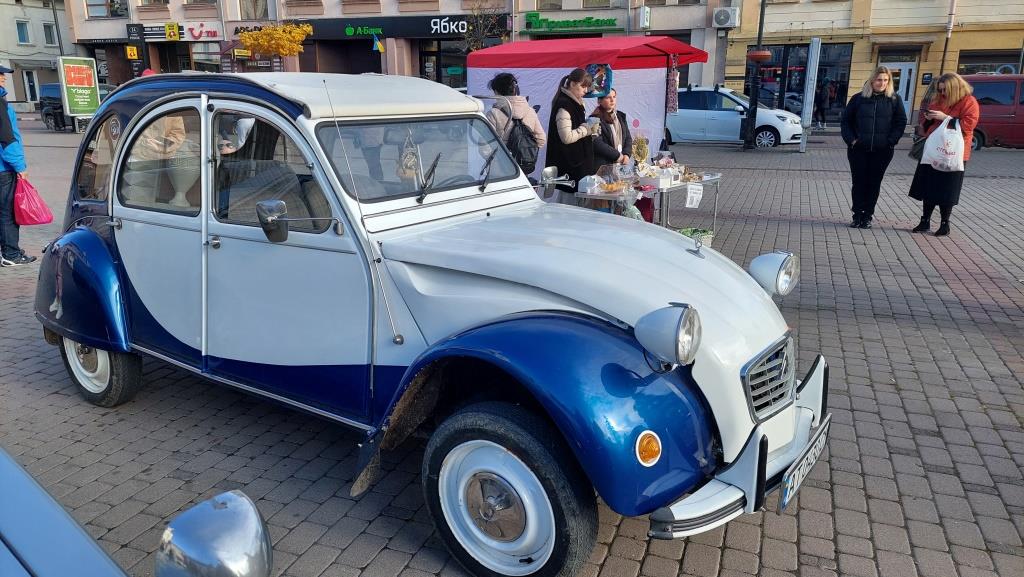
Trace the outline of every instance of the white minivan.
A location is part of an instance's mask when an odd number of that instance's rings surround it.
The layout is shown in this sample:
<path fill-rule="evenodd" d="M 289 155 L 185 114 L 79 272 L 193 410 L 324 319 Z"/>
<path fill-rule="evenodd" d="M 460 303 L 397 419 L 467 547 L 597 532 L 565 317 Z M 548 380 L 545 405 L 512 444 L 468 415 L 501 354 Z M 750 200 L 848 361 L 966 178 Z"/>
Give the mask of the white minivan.
<path fill-rule="evenodd" d="M 666 141 L 670 144 L 677 142 L 722 142 L 737 143 L 742 140 L 741 131 L 742 122 L 749 110 L 750 104 L 746 95 L 724 87 L 691 87 L 678 91 L 678 112 L 666 114 Z M 773 147 L 778 145 L 799 143 L 803 131 L 799 116 L 786 111 L 774 109 L 759 103 L 755 141 L 757 147 Z"/>

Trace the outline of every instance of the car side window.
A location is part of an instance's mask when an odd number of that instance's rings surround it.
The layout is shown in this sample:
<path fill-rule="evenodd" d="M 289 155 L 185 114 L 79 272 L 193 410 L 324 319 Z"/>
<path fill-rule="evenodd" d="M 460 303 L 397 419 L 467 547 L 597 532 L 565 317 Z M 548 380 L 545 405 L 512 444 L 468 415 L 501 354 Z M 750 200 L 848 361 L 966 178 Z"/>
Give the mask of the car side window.
<path fill-rule="evenodd" d="M 679 109 L 694 110 L 706 110 L 705 105 L 704 92 L 686 91 L 679 91 L 678 106 Z"/>
<path fill-rule="evenodd" d="M 149 122 L 131 143 L 121 174 L 118 190 L 120 201 L 124 206 L 194 216 L 199 214 L 201 199 L 200 162 L 201 123 L 198 111 L 191 109 L 173 111 Z"/>
<path fill-rule="evenodd" d="M 289 218 L 331 218 L 331 208 L 300 147 L 290 138 L 272 124 L 251 114 L 231 111 L 220 111 L 215 117 L 213 134 L 216 157 L 213 201 L 218 221 L 259 227 L 256 211 L 256 203 L 266 200 L 281 200 L 285 202 Z M 292 221 L 289 228 L 296 232 L 321 233 L 329 228 L 330 220 Z"/>
<path fill-rule="evenodd" d="M 116 115 L 112 115 L 99 126 L 87 144 L 75 177 L 77 198 L 83 200 L 106 200 L 112 171 L 114 152 L 120 133 L 120 121 Z"/>
<path fill-rule="evenodd" d="M 973 94 L 980 105 L 1013 105 L 1015 96 L 1016 83 L 1012 82 L 978 82 L 973 87 Z"/>
<path fill-rule="evenodd" d="M 718 92 L 713 92 L 711 93 L 707 93 L 708 104 L 707 109 L 713 111 L 733 111 L 737 103 L 723 94 Z"/>

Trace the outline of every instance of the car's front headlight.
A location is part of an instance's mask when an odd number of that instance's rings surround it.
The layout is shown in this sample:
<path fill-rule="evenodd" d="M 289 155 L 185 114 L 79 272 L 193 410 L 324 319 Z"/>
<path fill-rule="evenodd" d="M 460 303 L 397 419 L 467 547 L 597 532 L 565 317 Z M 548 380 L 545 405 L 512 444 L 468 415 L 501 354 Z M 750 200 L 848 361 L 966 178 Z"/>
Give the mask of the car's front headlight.
<path fill-rule="evenodd" d="M 799 260 L 796 254 L 785 251 L 778 251 L 759 256 L 752 260 L 749 269 L 751 276 L 770 294 L 778 294 L 784 296 L 790 293 L 796 285 L 799 275 Z"/>
<path fill-rule="evenodd" d="M 802 121 L 798 118 L 790 118 L 789 121 L 789 123 L 794 124 L 800 124 L 801 122 Z"/>
<path fill-rule="evenodd" d="M 689 305 L 674 302 L 671 306 L 655 310 L 641 317 L 636 323 L 634 330 L 636 338 L 644 348 L 661 361 L 670 364 L 689 365 L 694 361 L 702 336 L 701 321 L 696 309 Z"/>
<path fill-rule="evenodd" d="M 779 114 L 775 116 L 783 123 L 788 123 L 790 119 L 788 117 L 784 115 Z"/>

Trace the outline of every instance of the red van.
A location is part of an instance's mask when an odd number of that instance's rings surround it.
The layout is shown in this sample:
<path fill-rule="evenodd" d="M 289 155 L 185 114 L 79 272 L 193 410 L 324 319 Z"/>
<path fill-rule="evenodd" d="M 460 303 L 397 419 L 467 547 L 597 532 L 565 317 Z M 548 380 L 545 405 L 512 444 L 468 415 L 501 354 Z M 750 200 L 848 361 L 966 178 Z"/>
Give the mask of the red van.
<path fill-rule="evenodd" d="M 1017 148 L 1024 148 L 1024 91 L 1021 86 L 1024 75 L 973 74 L 963 77 L 973 88 L 973 94 L 980 104 L 980 121 L 974 132 L 973 150 L 978 150 L 985 146 L 1001 146 Z"/>

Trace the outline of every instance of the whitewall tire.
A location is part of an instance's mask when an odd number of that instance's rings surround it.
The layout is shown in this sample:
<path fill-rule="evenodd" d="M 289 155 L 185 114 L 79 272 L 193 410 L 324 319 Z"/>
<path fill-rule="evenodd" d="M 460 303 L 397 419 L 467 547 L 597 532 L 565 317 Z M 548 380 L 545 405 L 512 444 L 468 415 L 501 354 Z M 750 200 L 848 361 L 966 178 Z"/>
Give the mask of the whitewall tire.
<path fill-rule="evenodd" d="M 134 354 L 112 352 L 84 345 L 62 336 L 60 347 L 62 358 L 69 375 L 81 395 L 92 404 L 105 407 L 111 407 L 124 403 L 133 397 L 141 385 L 141 358 Z"/>

